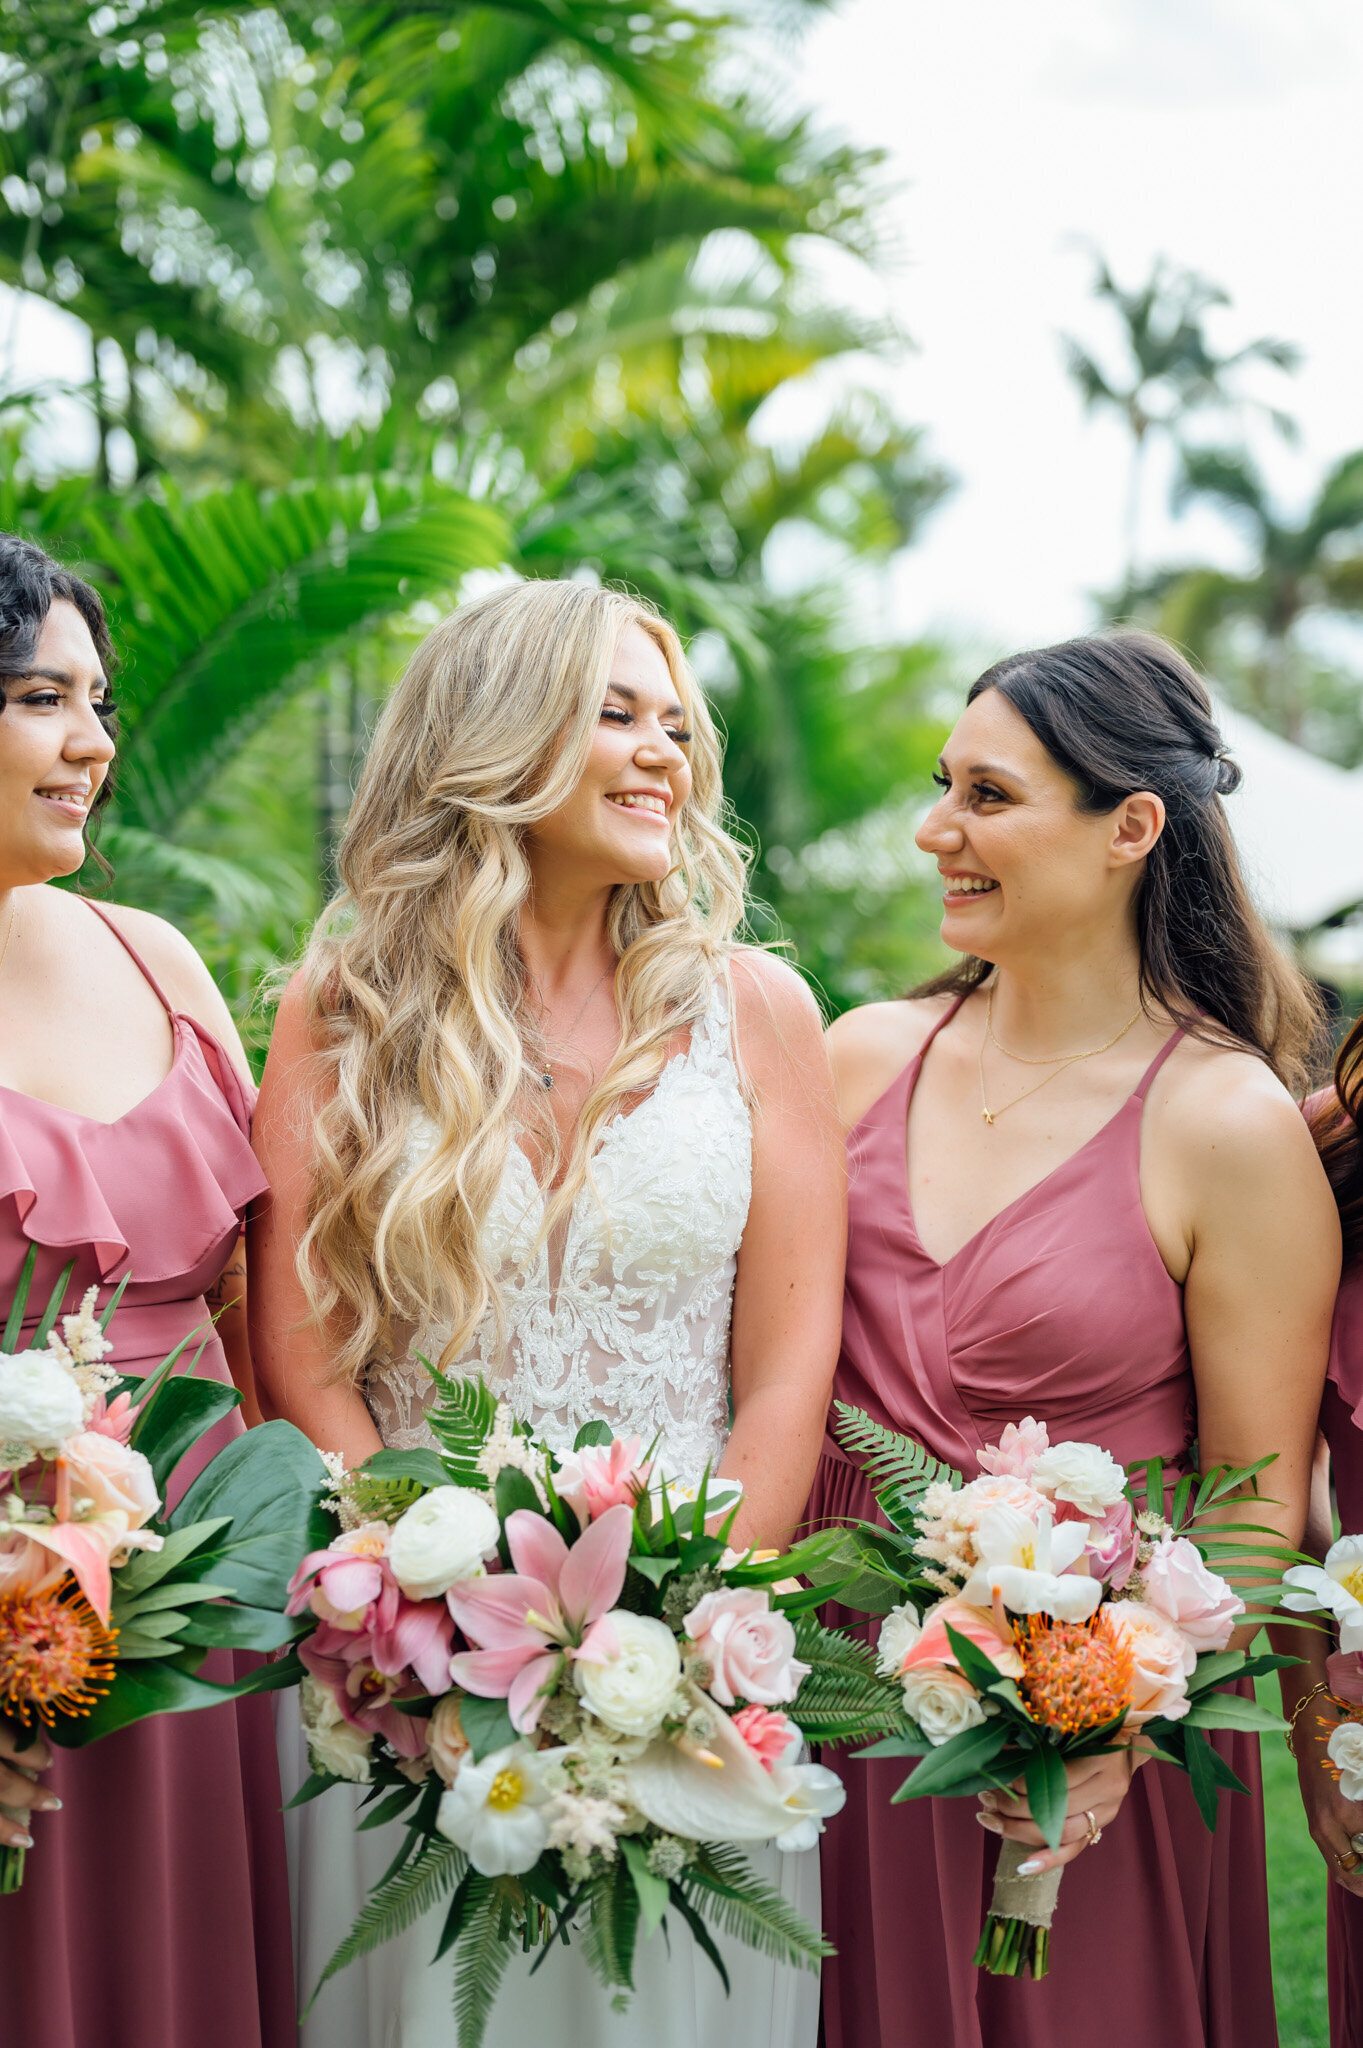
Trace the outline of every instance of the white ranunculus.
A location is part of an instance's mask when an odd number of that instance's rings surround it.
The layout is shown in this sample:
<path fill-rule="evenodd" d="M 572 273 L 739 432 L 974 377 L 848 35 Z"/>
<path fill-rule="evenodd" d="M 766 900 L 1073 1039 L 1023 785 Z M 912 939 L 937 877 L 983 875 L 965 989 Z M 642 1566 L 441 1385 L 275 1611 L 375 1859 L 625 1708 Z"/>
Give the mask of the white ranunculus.
<path fill-rule="evenodd" d="M 607 1617 L 618 1646 L 612 1654 L 574 1661 L 576 1687 L 590 1711 L 610 1729 L 625 1736 L 651 1737 L 656 1734 L 681 1682 L 681 1659 L 677 1640 L 667 1625 L 658 1619 L 615 1609 Z"/>
<path fill-rule="evenodd" d="M 941 1745 L 967 1728 L 981 1724 L 986 1716 L 978 1693 L 962 1673 L 952 1667 L 941 1665 L 923 1665 L 910 1670 L 902 1681 L 905 1710 L 933 1745 Z"/>
<path fill-rule="evenodd" d="M 529 1871 L 547 1846 L 549 1828 L 544 1809 L 551 1795 L 546 1779 L 547 1760 L 563 1755 L 561 1751 L 537 1752 L 521 1741 L 490 1754 L 477 1763 L 466 1757 L 453 1786 L 441 1797 L 434 1825 L 444 1837 L 466 1852 L 474 1869 L 484 1876 L 519 1875 Z"/>
<path fill-rule="evenodd" d="M 21 1447 L 31 1455 L 55 1456 L 66 1440 L 84 1427 L 83 1398 L 75 1378 L 49 1351 L 29 1351 L 0 1356 L 0 1444 Z"/>
<path fill-rule="evenodd" d="M 1343 1798 L 1352 1802 L 1363 1802 L 1363 1724 L 1353 1720 L 1345 1720 L 1332 1731 L 1327 1747 L 1327 1753 L 1331 1761 L 1340 1770 L 1339 1790 Z"/>
<path fill-rule="evenodd" d="M 919 1613 L 913 1603 L 906 1601 L 890 1611 L 883 1621 L 877 1647 L 877 1661 L 880 1672 L 887 1678 L 899 1677 L 904 1660 L 922 1635 Z"/>
<path fill-rule="evenodd" d="M 1126 1482 L 1125 1472 L 1106 1451 L 1095 1445 L 1076 1441 L 1067 1441 L 1048 1447 L 1037 1459 L 1031 1470 L 1030 1483 L 1039 1493 L 1072 1504 L 1082 1514 L 1100 1517 L 1123 1498 Z"/>
<path fill-rule="evenodd" d="M 371 1780 L 372 1737 L 344 1719 L 332 1689 L 308 1675 L 300 1683 L 300 1709 L 311 1762 L 318 1771 L 354 1782 L 367 1783 Z"/>
<path fill-rule="evenodd" d="M 451 1485 L 434 1488 L 410 1506 L 392 1527 L 388 1561 L 402 1591 L 411 1599 L 440 1597 L 455 1583 L 482 1573 L 485 1560 L 496 1551 L 500 1524 L 488 1496 L 472 1489 Z"/>

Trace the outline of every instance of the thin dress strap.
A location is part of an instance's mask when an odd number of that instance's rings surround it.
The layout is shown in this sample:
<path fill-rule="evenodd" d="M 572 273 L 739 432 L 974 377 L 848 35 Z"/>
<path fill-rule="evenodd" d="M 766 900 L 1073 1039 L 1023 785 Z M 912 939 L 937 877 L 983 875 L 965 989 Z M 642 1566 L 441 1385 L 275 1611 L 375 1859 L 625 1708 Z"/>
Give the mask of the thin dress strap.
<path fill-rule="evenodd" d="M 1186 1035 L 1185 1029 L 1177 1028 L 1171 1034 L 1149 1065 L 1130 1099 L 1142 1102 L 1151 1084 L 1167 1059 Z"/>
<path fill-rule="evenodd" d="M 935 1022 L 925 1037 L 915 1057 L 920 1062 L 924 1059 L 936 1037 L 955 1017 L 971 991 L 966 991 L 956 997 L 947 1009 Z"/>
<path fill-rule="evenodd" d="M 173 1018 L 176 1014 L 175 1006 L 171 1003 L 151 970 L 127 936 L 105 910 L 89 899 L 81 898 L 115 936 L 131 958 L 166 1011 Z"/>

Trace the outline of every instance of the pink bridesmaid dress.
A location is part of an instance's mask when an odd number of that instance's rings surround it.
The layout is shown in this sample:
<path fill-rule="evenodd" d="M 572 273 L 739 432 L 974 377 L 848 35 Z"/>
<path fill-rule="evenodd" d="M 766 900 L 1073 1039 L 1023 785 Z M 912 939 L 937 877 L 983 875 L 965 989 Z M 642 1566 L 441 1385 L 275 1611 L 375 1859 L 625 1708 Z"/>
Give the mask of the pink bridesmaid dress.
<path fill-rule="evenodd" d="M 999 1840 L 979 1828 L 971 1799 L 890 1804 L 908 1766 L 903 1761 L 834 1759 L 849 1796 L 821 1842 L 825 1928 L 839 1951 L 823 1972 L 825 2048 L 1152 2048 L 1275 2048 L 1258 1738 L 1219 1735 L 1216 1742 L 1251 1793 L 1221 1796 L 1217 1832 L 1206 1831 L 1181 1772 L 1148 1763 L 1101 1842 L 1064 1872 L 1046 1979 L 990 1978 L 970 1961 L 989 1902 Z M 907 1191 L 906 1132 L 910 1099 L 928 1048 L 959 1002 L 849 1136 L 851 1221 L 843 1341 L 833 1398 L 856 1406 L 975 1477 L 978 1451 L 1027 1413 L 1046 1421 L 1052 1440 L 1094 1440 L 1124 1464 L 1152 1456 L 1186 1462 L 1194 1430 L 1193 1386 L 1180 1288 L 1167 1273 L 1146 1224 L 1138 1188 L 1142 1102 L 1179 1034 L 1165 1045 L 1126 1104 L 1084 1147 L 996 1216 L 942 1265 L 918 1242 Z M 816 1479 L 809 1519 L 878 1518 L 864 1476 L 829 1440 Z"/>
<path fill-rule="evenodd" d="M 1341 1531 L 1351 1534 L 1363 1533 L 1363 1260 L 1356 1259 L 1345 1269 L 1336 1303 L 1329 1370 L 1321 1409 L 1321 1428 L 1328 1442 Z M 1363 1900 L 1326 1879 L 1330 2030 L 1331 2048 L 1363 2048 Z"/>
<path fill-rule="evenodd" d="M 287 1877 L 270 1702 L 264 1695 L 198 1712 L 149 1719 L 81 1751 L 58 1750 L 44 1782 L 64 1800 L 61 1812 L 36 1816 L 22 1891 L 0 1901 L 0 2039 L 29 2048 L 286 2048 L 296 2040 Z M 143 1373 L 209 1319 L 203 1292 L 222 1270 L 248 1206 L 266 1185 L 249 1146 L 251 1099 L 222 1046 L 193 1020 L 166 1003 L 175 1036 L 172 1071 L 148 1097 L 110 1125 L 0 1088 L 0 1304 L 10 1300 L 30 1243 L 40 1246 L 31 1296 L 37 1316 L 68 1259 L 76 1262 L 67 1297 L 73 1307 L 86 1287 L 132 1277 L 110 1330 L 115 1365 Z M 244 1428 L 234 1412 L 177 1467 L 170 1492 L 177 1498 L 206 1460 Z M 230 1384 L 223 1346 L 211 1335 L 197 1371 Z M 230 1653 L 218 1651 L 203 1668 L 206 1678 L 231 1678 Z M 164 1004 L 166 998 L 123 934 L 105 917 Z"/>

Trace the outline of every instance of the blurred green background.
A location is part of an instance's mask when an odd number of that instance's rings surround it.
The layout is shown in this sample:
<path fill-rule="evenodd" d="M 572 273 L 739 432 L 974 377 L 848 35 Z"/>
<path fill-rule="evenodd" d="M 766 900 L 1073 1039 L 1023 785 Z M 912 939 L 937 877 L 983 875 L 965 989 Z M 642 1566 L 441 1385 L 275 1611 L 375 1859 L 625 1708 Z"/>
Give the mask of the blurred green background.
<path fill-rule="evenodd" d="M 830 1011 L 902 989 L 938 965 L 937 909 L 910 843 L 942 732 L 988 647 L 896 634 L 882 588 L 957 488 L 922 422 L 901 416 L 885 376 L 911 339 L 860 286 L 895 260 L 884 154 L 840 139 L 789 90 L 784 55 L 826 10 L 817 0 L 748 0 L 729 9 L 661 0 L 506 0 L 506 4 L 241 6 L 2 0 L 0 54 L 0 527 L 31 533 L 106 593 L 123 659 L 120 786 L 102 833 L 118 897 L 164 913 L 188 931 L 224 985 L 259 1061 L 269 1036 L 260 978 L 299 946 L 330 882 L 334 849 L 373 718 L 410 648 L 445 609 L 502 576 L 566 575 L 624 582 L 676 619 L 727 732 L 727 790 L 753 862 L 755 934 L 788 940 Z M 1352 770 L 1363 760 L 1363 707 L 1355 675 L 1318 629 L 1363 610 L 1363 452 L 1330 463 L 1301 505 L 1281 505 L 1243 429 L 1247 406 L 1285 435 L 1298 353 L 1288 340 L 1224 335 L 1225 293 L 1173 260 L 1121 277 L 1093 250 L 1086 332 L 1057 340 L 1079 404 L 1115 422 L 1130 466 L 1124 576 L 1092 599 L 1092 622 L 1134 617 L 1161 625 L 1213 668 L 1223 695 L 1270 731 Z M 1286 2045 L 1324 2043 L 1323 1872 L 1302 1827 L 1285 1749 L 1267 1743 L 1276 1964 Z M 1154 449 L 1177 502 L 1234 529 L 1240 553 L 1152 566 L 1137 531 Z M 34 302 L 59 310 L 77 344 L 57 371 L 21 339 Z M 1334 948 L 1346 1002 L 1358 971 Z"/>

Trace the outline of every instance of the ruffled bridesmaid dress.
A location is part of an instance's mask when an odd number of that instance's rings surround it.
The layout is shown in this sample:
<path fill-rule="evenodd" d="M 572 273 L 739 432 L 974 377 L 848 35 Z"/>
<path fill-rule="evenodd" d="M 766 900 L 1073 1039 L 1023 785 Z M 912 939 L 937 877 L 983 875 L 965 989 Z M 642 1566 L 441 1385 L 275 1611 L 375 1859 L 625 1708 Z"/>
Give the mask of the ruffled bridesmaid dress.
<path fill-rule="evenodd" d="M 1332 1473 L 1341 1530 L 1349 1534 L 1363 1534 L 1363 1260 L 1356 1259 L 1345 1269 L 1336 1303 L 1329 1366 L 1320 1419 L 1330 1450 Z M 1326 1879 L 1330 2029 L 1331 2048 L 1363 2048 L 1363 1900 Z"/>
<path fill-rule="evenodd" d="M 1064 1872 L 1046 1979 L 990 1978 L 971 1962 L 990 1897 L 999 1841 L 979 1828 L 972 1799 L 890 1805 L 907 1767 L 902 1761 L 829 1758 L 849 1788 L 846 1809 L 830 1822 L 823 1842 L 824 1925 L 839 1952 L 823 1973 L 826 2048 L 1131 2048 L 1276 2048 L 1257 1737 L 1219 1734 L 1215 1741 L 1251 1794 L 1221 1794 L 1217 1832 L 1206 1831 L 1182 1773 L 1147 1763 L 1103 1840 Z M 1171 1037 L 1123 1108 L 1081 1149 L 995 1217 L 942 1265 L 917 1240 L 906 1176 L 906 1119 L 925 1054 L 957 1003 L 849 1136 L 850 1232 L 843 1343 L 833 1397 L 922 1442 L 936 1455 L 975 1477 L 977 1452 L 1027 1413 L 1046 1421 L 1052 1440 L 1094 1440 L 1124 1464 L 1148 1457 L 1186 1461 L 1193 1434 L 1193 1386 L 1180 1288 L 1167 1273 L 1147 1226 L 1138 1187 L 1142 1108 L 1149 1085 L 1179 1038 Z M 877 1519 L 867 1480 L 829 1440 L 816 1479 L 809 1520 Z"/>
<path fill-rule="evenodd" d="M 62 1811 L 36 1817 L 22 1891 L 0 1901 L 0 2039 L 24 2048 L 288 2048 L 296 2041 L 287 1877 L 270 1701 L 261 1696 L 194 1713 L 152 1718 L 78 1752 L 58 1750 L 44 1782 L 63 1799 Z M 105 917 L 169 1012 L 174 1034 L 174 1064 L 164 1081 L 128 1113 L 109 1124 L 0 1088 L 0 1304 L 10 1300 L 30 1243 L 40 1246 L 31 1296 L 37 1317 L 67 1260 L 75 1259 L 69 1306 L 90 1286 L 132 1277 L 110 1330 L 114 1365 L 135 1373 L 153 1367 L 187 1334 L 209 1325 L 204 1291 L 222 1271 L 248 1205 L 266 1186 L 248 1143 L 252 1101 L 224 1049 L 188 1015 L 175 1012 L 123 934 Z M 244 1428 L 233 1413 L 178 1466 L 170 1491 L 178 1498 L 206 1461 Z M 230 1383 L 221 1343 L 211 1334 L 197 1371 Z M 231 1652 L 213 1652 L 202 1675 L 222 1681 L 232 1677 Z"/>

